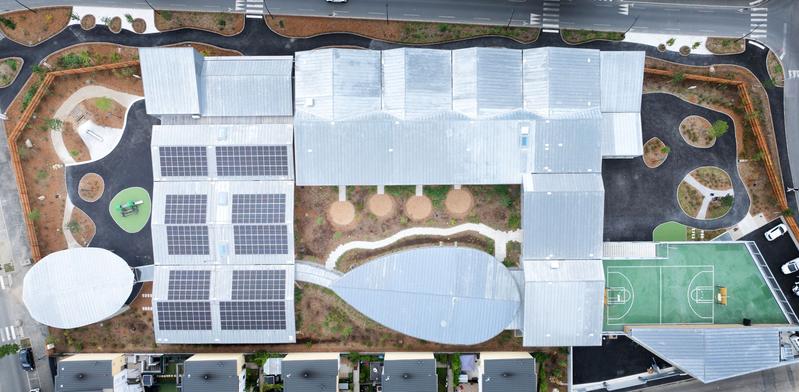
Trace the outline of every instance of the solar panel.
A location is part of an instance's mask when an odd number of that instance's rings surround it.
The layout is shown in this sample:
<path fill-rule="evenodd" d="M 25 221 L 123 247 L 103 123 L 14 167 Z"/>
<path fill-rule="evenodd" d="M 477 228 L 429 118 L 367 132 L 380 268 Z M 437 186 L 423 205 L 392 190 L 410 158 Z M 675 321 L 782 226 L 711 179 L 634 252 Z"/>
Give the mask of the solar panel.
<path fill-rule="evenodd" d="M 208 226 L 166 226 L 167 232 L 167 240 L 168 254 L 173 255 L 205 255 L 209 254 L 209 249 Z"/>
<path fill-rule="evenodd" d="M 234 246 L 236 254 L 288 254 L 288 242 L 287 229 L 286 225 L 235 225 L 234 228 Z"/>
<path fill-rule="evenodd" d="M 220 317 L 222 330 L 281 330 L 286 328 L 286 320 L 285 303 L 281 301 L 257 302 L 244 302 L 224 301 L 220 303 Z"/>
<path fill-rule="evenodd" d="M 208 300 L 210 287 L 210 271 L 182 270 L 173 270 L 169 272 L 168 295 L 168 300 Z"/>
<path fill-rule="evenodd" d="M 285 298 L 286 270 L 234 270 L 232 281 L 232 300 L 279 300 Z"/>
<path fill-rule="evenodd" d="M 288 159 L 289 159 L 287 146 L 216 146 L 216 153 L 217 173 L 221 176 L 288 176 Z"/>
<path fill-rule="evenodd" d="M 209 302 L 166 302 L 158 301 L 156 305 L 158 320 L 158 325 L 160 330 L 211 330 L 212 326 L 210 304 Z"/>
<path fill-rule="evenodd" d="M 159 148 L 159 156 L 161 175 L 165 177 L 176 176 L 183 177 L 204 176 L 208 176 L 207 161 L 207 155 L 206 148 L 201 146 L 164 146 Z"/>
<path fill-rule="evenodd" d="M 165 224 L 201 224 L 206 223 L 207 199 L 207 195 L 203 194 L 172 194 L 166 195 L 165 214 Z"/>
<path fill-rule="evenodd" d="M 232 223 L 237 224 L 260 223 L 281 223 L 285 221 L 286 199 L 286 195 L 282 194 L 234 194 L 232 201 Z"/>

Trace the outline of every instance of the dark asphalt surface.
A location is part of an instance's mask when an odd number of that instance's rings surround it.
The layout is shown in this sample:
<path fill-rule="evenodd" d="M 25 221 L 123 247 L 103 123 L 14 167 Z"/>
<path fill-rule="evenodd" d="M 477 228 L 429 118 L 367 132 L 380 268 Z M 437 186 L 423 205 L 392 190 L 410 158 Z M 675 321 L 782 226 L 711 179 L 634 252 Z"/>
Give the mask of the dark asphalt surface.
<path fill-rule="evenodd" d="M 603 338 L 602 345 L 594 347 L 573 347 L 573 384 L 580 384 L 604 381 L 610 379 L 646 372 L 649 367 L 655 362 L 661 368 L 670 366 L 667 362 L 656 356 L 625 336 L 621 335 L 614 339 Z"/>
<path fill-rule="evenodd" d="M 602 169 L 605 188 L 605 214 L 604 237 L 606 241 L 651 241 L 653 229 L 659 224 L 671 220 L 702 229 L 713 229 L 732 226 L 745 217 L 750 204 L 748 195 L 738 175 L 736 165 L 736 147 L 733 121 L 727 115 L 688 103 L 672 95 L 666 94 L 644 94 L 642 102 L 642 132 L 644 141 L 654 137 L 660 138 L 671 150 L 665 162 L 656 169 L 647 168 L 642 158 L 604 160 Z M 704 220 L 692 218 L 683 213 L 677 201 L 677 188 L 683 177 L 693 170 L 703 166 L 717 166 L 726 171 L 732 179 L 735 198 L 732 209 L 723 217 L 713 220 Z M 699 115 L 713 122 L 717 120 L 727 121 L 730 126 L 728 133 L 717 139 L 713 147 L 706 149 L 692 147 L 683 140 L 678 130 L 680 122 L 689 115 Z"/>
<path fill-rule="evenodd" d="M 799 312 L 799 298 L 791 290 L 793 283 L 799 281 L 799 273 L 788 275 L 783 274 L 780 267 L 786 262 L 791 260 L 799 256 L 799 250 L 790 235 L 786 234 L 770 242 L 766 240 L 764 236 L 765 232 L 777 225 L 783 222 L 781 219 L 777 219 L 751 233 L 743 237 L 742 240 L 755 242 L 779 286 L 795 313 Z"/>

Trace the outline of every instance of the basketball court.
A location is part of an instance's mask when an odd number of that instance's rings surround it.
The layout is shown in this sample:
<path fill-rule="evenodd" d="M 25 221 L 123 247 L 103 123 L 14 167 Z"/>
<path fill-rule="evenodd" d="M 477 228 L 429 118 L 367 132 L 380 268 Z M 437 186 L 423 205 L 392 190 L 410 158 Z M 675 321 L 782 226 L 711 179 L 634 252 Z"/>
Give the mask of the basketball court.
<path fill-rule="evenodd" d="M 678 244 L 660 244 L 659 253 L 666 257 L 649 260 L 604 260 L 606 282 L 605 299 L 605 331 L 621 330 L 626 325 L 655 324 L 738 324 L 745 318 L 752 319 L 753 323 L 784 323 L 785 319 L 744 243 L 682 243 Z"/>

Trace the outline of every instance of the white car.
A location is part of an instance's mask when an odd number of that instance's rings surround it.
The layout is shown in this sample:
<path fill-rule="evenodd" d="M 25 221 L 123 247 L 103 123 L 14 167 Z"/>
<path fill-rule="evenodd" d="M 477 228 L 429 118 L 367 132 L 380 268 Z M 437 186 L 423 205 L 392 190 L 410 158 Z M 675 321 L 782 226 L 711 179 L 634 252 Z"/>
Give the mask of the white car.
<path fill-rule="evenodd" d="M 765 238 L 769 241 L 773 241 L 787 232 L 788 230 L 787 226 L 783 223 L 782 223 L 778 225 L 769 230 L 765 233 Z"/>
<path fill-rule="evenodd" d="M 792 288 L 793 293 L 798 296 L 799 296 L 799 281 L 798 281 L 796 282 L 795 282 Z M 799 339 L 799 337 L 796 338 Z"/>
<path fill-rule="evenodd" d="M 782 265 L 781 269 L 784 274 L 788 275 L 796 272 L 799 271 L 799 258 L 796 258 Z"/>

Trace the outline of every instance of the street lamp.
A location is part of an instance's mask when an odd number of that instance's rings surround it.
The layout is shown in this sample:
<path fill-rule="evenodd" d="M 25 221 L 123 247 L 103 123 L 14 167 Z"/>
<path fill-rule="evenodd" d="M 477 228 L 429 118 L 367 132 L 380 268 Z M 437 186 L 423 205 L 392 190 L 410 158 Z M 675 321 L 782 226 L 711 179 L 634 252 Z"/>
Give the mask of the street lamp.
<path fill-rule="evenodd" d="M 750 35 L 761 26 L 762 26 L 764 22 L 760 22 L 752 29 L 746 34 L 743 36 L 735 40 L 736 43 L 743 39 L 744 39 Z"/>
<path fill-rule="evenodd" d="M 264 7 L 269 17 L 274 20 L 274 16 L 271 13 L 268 7 L 267 0 L 263 0 Z"/>
<path fill-rule="evenodd" d="M 159 15 L 161 14 L 150 4 L 148 0 L 144 0 L 144 1 L 154 12 L 155 13 Z"/>
<path fill-rule="evenodd" d="M 514 7 L 512 10 L 512 13 L 510 17 L 507 25 L 506 28 L 509 28 L 512 22 L 513 18 L 515 14 L 516 9 Z"/>
<path fill-rule="evenodd" d="M 15 0 L 15 2 L 29 11 L 34 12 L 32 13 L 36 13 L 38 12 L 30 8 L 24 4 L 17 0 Z"/>
<path fill-rule="evenodd" d="M 389 23 L 388 8 L 388 1 L 386 1 L 385 4 L 385 13 L 386 18 L 385 20 L 387 25 Z"/>
<path fill-rule="evenodd" d="M 640 16 L 641 15 L 637 15 L 634 20 L 632 24 L 625 30 L 624 34 L 628 33 L 633 27 L 637 22 Z"/>

